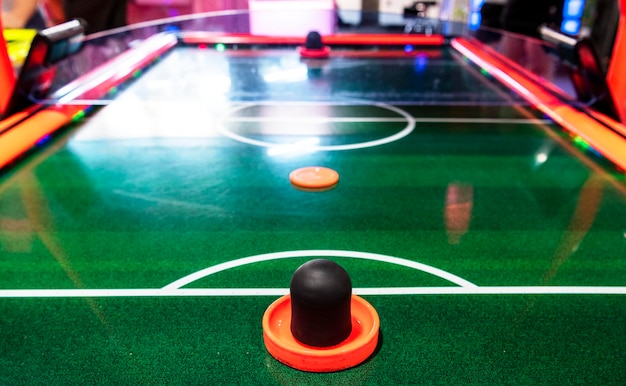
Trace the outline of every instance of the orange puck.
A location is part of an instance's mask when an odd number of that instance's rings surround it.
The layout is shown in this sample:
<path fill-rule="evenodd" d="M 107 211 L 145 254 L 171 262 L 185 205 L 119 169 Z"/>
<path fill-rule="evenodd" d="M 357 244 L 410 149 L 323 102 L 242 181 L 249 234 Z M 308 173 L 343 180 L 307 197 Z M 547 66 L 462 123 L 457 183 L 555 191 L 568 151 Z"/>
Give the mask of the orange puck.
<path fill-rule="evenodd" d="M 286 295 L 273 302 L 265 311 L 262 322 L 264 343 L 269 353 L 276 359 L 282 363 L 296 369 L 311 372 L 331 372 L 343 370 L 356 366 L 369 358 L 376 348 L 378 343 L 380 321 L 376 310 L 364 299 L 356 295 L 352 295 L 351 306 L 352 330 L 349 336 L 339 344 L 328 347 L 315 347 L 304 344 L 295 339 L 291 331 L 291 295 Z"/>
<path fill-rule="evenodd" d="M 339 175 L 335 170 L 324 167 L 312 166 L 314 167 L 305 167 L 297 169 L 291 172 L 289 176 L 290 182 L 295 186 L 299 188 L 314 190 L 329 189 L 335 186 L 339 180 Z"/>

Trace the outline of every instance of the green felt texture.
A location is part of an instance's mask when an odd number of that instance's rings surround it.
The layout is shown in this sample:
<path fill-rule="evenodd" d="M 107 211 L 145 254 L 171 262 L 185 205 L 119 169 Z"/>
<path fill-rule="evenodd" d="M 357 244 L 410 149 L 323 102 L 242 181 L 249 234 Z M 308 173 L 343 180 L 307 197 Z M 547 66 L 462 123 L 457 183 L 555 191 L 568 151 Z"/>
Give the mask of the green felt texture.
<path fill-rule="evenodd" d="M 181 119 L 181 125 L 204 125 L 211 134 L 190 138 L 157 135 L 134 138 L 114 136 L 79 137 L 129 125 L 129 117 L 119 114 L 114 121 L 103 117 L 116 106 L 107 106 L 1 175 L 0 188 L 0 290 L 61 289 L 157 289 L 209 266 L 260 254 L 301 250 L 339 250 L 374 253 L 418 262 L 448 272 L 480 286 L 626 286 L 626 190 L 623 177 L 602 159 L 578 146 L 554 124 L 502 121 L 542 117 L 534 112 L 506 106 L 511 103 L 489 79 L 478 78 L 447 55 L 429 65 L 427 75 L 453 74 L 443 89 L 459 98 L 478 87 L 487 103 L 452 105 L 397 104 L 417 121 L 413 132 L 398 141 L 370 148 L 273 156 L 266 149 L 226 137 L 205 121 Z M 356 368 L 332 374 L 312 374 L 291 369 L 272 359 L 263 346 L 261 318 L 274 296 L 114 297 L 49 298 L 4 296 L 0 298 L 0 384 L 342 384 L 346 385 L 409 384 L 623 384 L 626 379 L 626 295 L 551 295 L 366 295 L 381 317 L 381 342 L 374 356 Z M 199 279 L 185 288 L 288 288 L 292 272 L 309 258 L 301 257 L 246 264 Z M 444 279 L 418 270 L 385 262 L 329 256 L 349 271 L 355 288 L 456 286 Z M 397 120 L 389 122 L 341 122 L 320 140 L 330 146 L 371 141 L 398 132 L 407 124 Z M 327 192 L 303 192 L 289 185 L 288 172 L 309 164 L 330 167 L 340 172 L 340 184 Z M 329 117 L 398 118 L 398 114 L 374 105 L 346 103 L 326 109 Z M 260 140 L 287 143 L 293 135 L 266 134 L 261 123 L 224 119 L 228 130 Z M 238 110 L 234 117 L 297 117 L 311 110 L 252 105 Z M 343 69 L 332 79 L 339 94 L 366 93 L 380 86 L 342 79 Z M 364 80 L 373 69 L 371 64 L 351 77 Z M 288 91 L 274 88 L 267 93 L 291 97 Z M 150 121 L 151 113 L 138 109 L 141 121 Z M 410 91 L 416 81 L 393 84 Z M 546 162 L 536 162 L 539 151 L 548 151 Z M 410 59 L 399 73 L 408 75 L 413 65 Z M 173 58 L 166 58 L 154 70 L 156 75 Z M 179 56 L 201 55 L 193 50 L 181 50 Z M 248 66 L 243 59 L 233 59 L 232 66 Z M 241 93 L 254 83 L 232 87 Z M 493 118 L 501 121 L 476 121 L 471 118 Z M 462 196 L 459 202 L 450 202 L 455 194 Z"/>

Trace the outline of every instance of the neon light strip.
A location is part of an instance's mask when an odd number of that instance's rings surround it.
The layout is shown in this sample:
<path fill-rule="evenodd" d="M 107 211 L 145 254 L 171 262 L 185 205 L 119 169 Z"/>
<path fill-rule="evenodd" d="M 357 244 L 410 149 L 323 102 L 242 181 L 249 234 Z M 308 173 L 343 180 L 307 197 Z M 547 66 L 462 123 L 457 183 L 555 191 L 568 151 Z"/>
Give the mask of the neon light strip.
<path fill-rule="evenodd" d="M 460 38 L 456 38 L 451 43 L 452 47 L 467 57 L 478 66 L 484 69 L 495 78 L 512 89 L 538 109 L 550 117 L 564 129 L 580 137 L 623 171 L 626 171 L 626 155 L 624 151 L 626 141 L 618 134 L 597 121 L 588 114 L 565 103 L 545 90 L 543 86 L 529 79 L 514 69 L 506 64 L 506 58 L 486 53 L 479 42 L 473 42 Z M 617 122 L 613 124 L 620 126 Z"/>
<path fill-rule="evenodd" d="M 397 45 L 438 46 L 443 45 L 445 41 L 443 36 L 439 35 L 420 35 L 398 34 L 339 34 L 337 35 L 328 35 L 323 37 L 324 44 L 331 45 L 386 45 L 384 46 Z M 181 35 L 182 42 L 189 44 L 215 44 L 219 43 L 226 44 L 255 44 L 268 45 L 275 44 L 296 45 L 305 43 L 305 36 L 287 36 L 283 37 L 265 36 L 256 36 L 244 34 L 239 35 L 235 34 L 224 35 L 208 32 L 188 32 Z"/>
<path fill-rule="evenodd" d="M 137 64 L 142 62 L 156 52 L 162 52 L 163 48 L 167 49 L 175 45 L 177 41 L 173 35 L 165 34 L 152 36 L 134 50 L 128 52 L 127 55 L 122 55 L 82 77 L 70 83 L 59 90 L 52 96 L 52 102 L 57 103 L 64 104 L 78 98 L 82 98 L 94 90 L 99 90 L 98 96 L 102 92 L 98 87 L 111 79 L 126 79 L 137 71 Z"/>
<path fill-rule="evenodd" d="M 106 63 L 73 82 L 64 89 L 74 97 L 95 100 L 104 96 L 112 89 L 132 76 L 137 69 L 147 65 L 157 57 L 176 45 L 177 41 L 173 36 L 154 35 L 137 47 L 123 53 L 115 59 Z M 87 106 L 74 104 L 71 100 L 62 99 L 69 104 L 57 104 L 58 100 L 53 99 L 48 101 L 52 106 L 30 115 L 25 120 L 19 120 L 13 125 L 4 126 L 0 121 L 0 128 L 5 131 L 0 134 L 0 167 L 5 166 L 40 142 L 41 138 L 45 138 L 74 119 L 80 119 L 84 114 L 84 109 L 90 108 L 90 103 L 86 102 Z M 142 49 L 145 45 L 151 47 L 154 52 Z M 89 83 L 91 89 L 83 87 L 84 82 Z M 15 115 L 26 118 L 23 112 Z M 140 49 L 142 54 L 136 54 Z"/>

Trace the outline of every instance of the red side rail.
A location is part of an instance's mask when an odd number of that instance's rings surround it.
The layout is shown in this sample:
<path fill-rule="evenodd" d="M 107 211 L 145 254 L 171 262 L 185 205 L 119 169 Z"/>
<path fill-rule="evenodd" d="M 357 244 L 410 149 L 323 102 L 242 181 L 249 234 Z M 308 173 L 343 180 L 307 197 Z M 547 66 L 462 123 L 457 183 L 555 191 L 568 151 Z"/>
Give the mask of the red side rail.
<path fill-rule="evenodd" d="M 381 35 L 373 34 L 337 34 L 335 35 L 328 35 L 323 37 L 323 42 L 328 45 L 405 45 L 428 46 L 439 46 L 444 44 L 444 37 L 440 35 L 420 35 L 398 34 Z M 301 36 L 287 37 L 240 35 L 225 35 L 207 32 L 188 32 L 181 35 L 181 41 L 188 44 L 269 44 L 276 44 L 295 45 L 304 44 L 306 38 Z"/>
<path fill-rule="evenodd" d="M 8 53 L 7 45 L 3 35 L 0 33 L 0 115 L 4 112 L 11 96 L 16 80 L 15 75 Z M 2 29 L 2 21 L 0 17 L 0 32 Z M 0 10 L 2 7 L 2 0 L 0 0 Z"/>
<path fill-rule="evenodd" d="M 506 57 L 489 51 L 482 43 L 461 38 L 457 38 L 452 41 L 452 47 L 481 67 L 497 79 L 515 91 L 535 107 L 551 118 L 559 125 L 572 134 L 581 138 L 622 170 L 626 170 L 626 139 L 616 132 L 626 133 L 626 127 L 602 115 L 602 124 L 594 117 L 598 114 L 592 111 L 582 111 L 564 102 L 548 90 L 540 83 L 535 81 L 516 69 Z M 608 128 L 606 124 L 610 125 L 615 129 Z"/>
<path fill-rule="evenodd" d="M 626 121 L 626 71 L 623 69 L 626 62 L 626 0 L 620 0 L 619 4 L 620 12 L 620 17 L 611 60 L 607 75 L 607 82 L 616 103 L 618 111 L 621 117 L 622 121 Z"/>

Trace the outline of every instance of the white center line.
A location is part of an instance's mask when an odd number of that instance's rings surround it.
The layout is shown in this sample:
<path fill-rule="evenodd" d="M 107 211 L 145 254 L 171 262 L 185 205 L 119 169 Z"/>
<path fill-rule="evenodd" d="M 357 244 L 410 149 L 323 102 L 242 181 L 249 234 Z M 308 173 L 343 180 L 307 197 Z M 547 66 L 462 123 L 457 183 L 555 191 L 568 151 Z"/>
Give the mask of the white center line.
<path fill-rule="evenodd" d="M 160 297 L 230 297 L 253 296 L 282 296 L 290 292 L 288 288 L 185 288 L 183 289 L 40 289 L 0 290 L 0 298 L 89 298 Z M 394 295 L 421 295 L 425 296 L 432 295 L 626 295 L 626 287 L 612 286 L 503 286 L 465 287 L 448 286 L 444 287 L 395 287 L 373 288 L 354 288 L 353 293 L 357 295 L 383 296 Z"/>
<path fill-rule="evenodd" d="M 244 122 L 249 123 L 259 122 L 268 123 L 266 122 L 278 123 L 282 122 L 289 123 L 301 122 L 312 123 L 372 123 L 383 122 L 406 122 L 408 119 L 401 117 L 325 117 L 309 117 L 305 116 L 297 117 L 273 116 L 269 117 L 246 117 L 228 116 L 223 119 L 224 122 Z M 434 117 L 416 117 L 414 122 L 433 123 L 466 123 L 489 124 L 549 124 L 553 121 L 545 119 L 528 119 L 522 118 L 518 119 L 498 118 L 456 118 Z"/>

